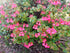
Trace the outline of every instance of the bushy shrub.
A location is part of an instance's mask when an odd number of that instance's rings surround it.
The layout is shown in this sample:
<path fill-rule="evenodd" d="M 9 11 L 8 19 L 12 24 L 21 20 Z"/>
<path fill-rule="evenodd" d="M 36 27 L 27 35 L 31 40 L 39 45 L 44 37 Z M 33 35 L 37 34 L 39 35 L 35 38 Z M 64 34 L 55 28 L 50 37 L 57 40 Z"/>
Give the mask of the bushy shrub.
<path fill-rule="evenodd" d="M 39 0 L 30 0 L 32 1 L 28 0 L 18 0 L 18 2 L 14 2 L 14 3 L 9 2 L 7 6 L 6 4 L 0 6 L 0 30 L 2 37 L 4 34 L 4 37 L 6 40 L 11 39 L 11 42 L 12 40 L 14 44 L 15 43 L 20 44 L 27 48 L 29 48 L 34 45 L 35 45 L 34 42 L 36 41 L 40 44 L 46 48 L 50 48 L 54 50 L 58 50 L 58 47 L 57 48 L 56 43 L 59 43 L 60 46 L 59 47 L 62 47 L 60 41 L 58 40 L 62 37 L 65 37 L 70 36 L 70 27 L 69 29 L 70 25 L 70 18 L 68 18 L 70 13 L 69 12 L 68 8 L 69 8 L 68 6 L 64 5 L 61 6 L 61 4 L 62 4 L 60 0 L 55 0 L 57 1 L 53 0 L 44 1 L 46 0 L 43 1 Z"/>

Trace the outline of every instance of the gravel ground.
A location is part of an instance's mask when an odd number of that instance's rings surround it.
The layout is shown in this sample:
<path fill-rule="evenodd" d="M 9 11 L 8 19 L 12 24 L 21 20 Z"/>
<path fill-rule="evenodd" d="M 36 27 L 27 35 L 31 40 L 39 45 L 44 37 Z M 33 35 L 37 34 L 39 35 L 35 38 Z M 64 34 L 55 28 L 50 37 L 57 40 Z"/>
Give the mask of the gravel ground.
<path fill-rule="evenodd" d="M 9 47 L 5 45 L 5 42 L 3 41 L 3 39 L 0 39 L 0 53 L 54 53 L 54 51 L 52 51 L 51 50 L 49 51 L 49 50 L 42 48 L 41 51 L 39 52 L 36 49 L 40 48 L 39 46 L 36 46 L 37 47 L 32 49 L 32 52 L 30 52 L 26 50 L 25 52 L 25 49 L 22 48 L 22 46 L 20 48 L 19 45 L 18 45 L 14 47 L 13 45 L 12 47 Z M 69 50 L 70 53 L 70 42 L 68 44 L 67 50 Z M 56 53 L 63 53 L 58 51 Z M 66 39 L 70 40 L 70 37 Z M 43 50 L 43 51 L 42 51 Z M 41 51 L 42 51 L 42 52 Z"/>
<path fill-rule="evenodd" d="M 2 39 L 0 39 L 0 53 L 15 53 L 15 51 L 11 48 L 7 47 Z"/>
<path fill-rule="evenodd" d="M 1 38 L 0 41 L 0 53 L 21 53 L 21 50 L 14 49 L 14 46 L 10 47 L 9 48 Z"/>

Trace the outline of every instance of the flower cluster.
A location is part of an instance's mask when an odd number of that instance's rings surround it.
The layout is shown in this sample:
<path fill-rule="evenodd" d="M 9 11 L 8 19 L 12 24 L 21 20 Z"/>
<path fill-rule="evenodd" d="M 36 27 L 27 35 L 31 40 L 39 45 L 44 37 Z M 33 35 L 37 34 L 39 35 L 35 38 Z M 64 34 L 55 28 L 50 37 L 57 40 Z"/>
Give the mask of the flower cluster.
<path fill-rule="evenodd" d="M 56 34 L 57 31 L 53 28 L 49 28 L 45 31 L 49 32 L 47 33 L 51 35 L 53 34 Z"/>
<path fill-rule="evenodd" d="M 34 42 L 37 41 L 39 41 L 37 42 L 46 48 L 48 48 L 55 49 L 54 46 L 56 46 L 55 43 L 56 42 L 62 37 L 63 37 L 70 34 L 69 32 L 70 30 L 69 31 L 70 23 L 70 18 L 65 18 L 67 13 L 68 17 L 69 16 L 67 7 L 69 6 L 64 5 L 61 7 L 62 4 L 60 0 L 48 0 L 49 4 L 47 6 L 43 4 L 45 3 L 40 0 L 37 0 L 33 2 L 31 1 L 27 1 L 29 0 L 25 1 L 23 0 L 23 4 L 24 2 L 23 6 L 21 3 L 21 5 L 16 3 L 12 3 L 8 4 L 11 6 L 3 5 L 1 5 L 0 8 L 0 16 L 1 14 L 0 19 L 0 32 L 4 32 L 2 33 L 6 34 L 5 38 L 8 37 L 7 39 L 11 39 L 15 45 L 16 43 L 19 44 L 20 44 L 27 48 L 29 48 L 34 45 L 35 45 Z M 7 9 L 5 11 L 5 7 L 9 9 Z M 12 10 L 7 10 L 10 9 Z M 67 19 L 69 20 L 64 20 Z M 58 49 L 57 46 L 56 48 Z M 1 39 L 1 35 L 0 37 Z M 31 2 L 33 3 L 30 3 Z M 52 47 L 53 45 L 53 48 Z"/>
<path fill-rule="evenodd" d="M 53 0 L 55 1 L 51 0 L 48 0 L 48 2 L 49 2 L 53 5 L 61 5 L 61 4 L 60 0 Z"/>

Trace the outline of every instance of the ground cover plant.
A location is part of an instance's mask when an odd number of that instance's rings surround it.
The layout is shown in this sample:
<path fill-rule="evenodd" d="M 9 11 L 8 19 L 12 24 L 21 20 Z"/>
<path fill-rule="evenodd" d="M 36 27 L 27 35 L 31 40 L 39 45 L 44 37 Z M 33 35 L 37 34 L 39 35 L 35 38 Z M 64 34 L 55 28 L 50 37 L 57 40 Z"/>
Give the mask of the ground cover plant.
<path fill-rule="evenodd" d="M 31 48 L 31 47 L 36 45 L 36 43 L 40 44 L 40 46 L 42 46 L 46 48 L 49 48 L 54 50 L 58 50 L 60 49 L 64 51 L 62 52 L 67 52 L 64 45 L 60 42 L 60 38 L 65 37 L 69 37 L 70 35 L 70 17 L 69 19 L 70 13 L 69 9 L 70 7 L 70 3 L 68 4 L 69 6 L 66 6 L 64 3 L 64 6 L 61 2 L 63 1 L 59 0 L 42 0 L 44 1 L 40 0 L 17 0 L 17 2 L 14 2 L 10 3 L 12 2 L 4 3 L 6 4 L 0 6 L 0 38 L 2 38 L 3 37 L 6 41 L 9 40 L 13 42 L 13 44 L 17 44 L 22 45 L 28 49 Z M 67 41 L 65 41 L 65 44 L 67 44 Z M 58 46 L 57 44 L 58 42 Z"/>

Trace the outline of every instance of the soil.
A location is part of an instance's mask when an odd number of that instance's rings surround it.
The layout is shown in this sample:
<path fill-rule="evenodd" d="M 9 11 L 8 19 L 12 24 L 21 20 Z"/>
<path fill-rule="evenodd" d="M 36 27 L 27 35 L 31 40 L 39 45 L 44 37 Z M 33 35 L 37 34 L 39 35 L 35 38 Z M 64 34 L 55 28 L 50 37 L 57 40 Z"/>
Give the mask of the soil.
<path fill-rule="evenodd" d="M 43 46 L 40 46 L 40 44 L 37 44 L 37 42 L 35 43 L 36 45 L 35 45 L 29 48 L 29 49 L 27 49 L 24 47 L 22 45 L 14 44 L 14 45 L 11 42 L 10 45 L 6 45 L 4 39 L 0 39 L 0 53 L 64 53 L 60 49 L 59 51 L 55 51 L 51 49 L 46 49 L 46 48 L 44 48 Z M 67 49 L 69 50 L 70 53 L 70 42 L 68 43 L 68 46 Z M 66 40 L 65 38 L 63 38 L 61 40 Z M 70 37 L 67 38 L 68 40 L 70 40 Z M 62 41 L 61 41 L 62 42 Z M 64 43 L 64 42 L 63 42 Z M 10 46 L 11 45 L 11 46 Z"/>
<path fill-rule="evenodd" d="M 11 46 L 7 46 L 3 40 L 4 39 L 0 39 L 0 53 L 63 53 L 59 51 L 54 51 L 50 49 L 45 49 L 44 47 L 40 47 L 40 45 L 37 45 L 32 47 L 28 49 L 25 48 L 21 45 L 16 44 Z M 10 44 L 11 44 L 11 43 L 10 42 Z"/>

